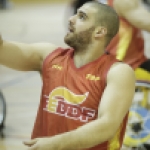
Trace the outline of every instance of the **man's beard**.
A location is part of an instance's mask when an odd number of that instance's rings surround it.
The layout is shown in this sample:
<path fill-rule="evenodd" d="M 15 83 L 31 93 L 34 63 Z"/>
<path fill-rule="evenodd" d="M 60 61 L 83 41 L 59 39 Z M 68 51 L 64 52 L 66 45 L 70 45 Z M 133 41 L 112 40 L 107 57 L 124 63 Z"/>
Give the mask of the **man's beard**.
<path fill-rule="evenodd" d="M 75 50 L 84 49 L 92 42 L 92 34 L 95 28 L 96 27 L 92 27 L 88 29 L 79 33 L 71 32 L 65 36 L 64 40 L 66 44 L 67 44 Z"/>

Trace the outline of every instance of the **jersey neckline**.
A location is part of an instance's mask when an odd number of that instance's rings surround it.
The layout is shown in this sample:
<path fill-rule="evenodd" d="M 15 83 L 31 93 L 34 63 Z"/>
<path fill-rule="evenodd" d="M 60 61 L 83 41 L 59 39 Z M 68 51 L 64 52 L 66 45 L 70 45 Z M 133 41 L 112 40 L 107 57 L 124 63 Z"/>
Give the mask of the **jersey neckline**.
<path fill-rule="evenodd" d="M 95 60 L 84 65 L 78 68 L 79 67 L 75 67 L 77 66 L 75 65 L 73 57 L 74 57 L 74 51 L 75 50 L 71 49 L 70 54 L 70 64 L 73 69 L 77 71 L 79 71 L 91 66 L 91 67 L 95 65 L 96 63 L 97 65 L 97 61 L 98 62 L 102 59 L 104 55 L 108 55 L 109 54 L 105 51 L 100 57 Z"/>

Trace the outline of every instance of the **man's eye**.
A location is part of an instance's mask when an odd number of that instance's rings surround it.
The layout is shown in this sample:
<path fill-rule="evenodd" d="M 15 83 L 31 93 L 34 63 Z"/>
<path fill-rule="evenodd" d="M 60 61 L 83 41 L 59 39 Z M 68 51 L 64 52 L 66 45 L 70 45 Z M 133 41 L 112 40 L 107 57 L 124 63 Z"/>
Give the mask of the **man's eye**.
<path fill-rule="evenodd" d="M 85 19 L 86 18 L 82 15 L 79 15 L 80 20 L 81 19 Z"/>

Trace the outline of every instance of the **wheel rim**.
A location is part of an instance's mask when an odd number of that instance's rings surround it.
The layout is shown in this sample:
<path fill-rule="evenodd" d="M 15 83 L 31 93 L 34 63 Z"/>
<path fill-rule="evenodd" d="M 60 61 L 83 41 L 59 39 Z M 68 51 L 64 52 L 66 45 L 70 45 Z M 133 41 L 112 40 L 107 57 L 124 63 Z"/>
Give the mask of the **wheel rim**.
<path fill-rule="evenodd" d="M 0 125 L 2 125 L 4 121 L 5 117 L 5 113 L 6 109 L 5 107 L 6 107 L 4 99 L 2 94 L 0 92 Z"/>

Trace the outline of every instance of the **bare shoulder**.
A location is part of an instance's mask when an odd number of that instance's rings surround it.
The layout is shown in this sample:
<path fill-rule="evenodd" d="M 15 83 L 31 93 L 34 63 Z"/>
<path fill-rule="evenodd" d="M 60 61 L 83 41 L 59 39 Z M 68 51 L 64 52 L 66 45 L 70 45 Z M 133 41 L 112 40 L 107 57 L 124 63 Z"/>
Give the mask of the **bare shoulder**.
<path fill-rule="evenodd" d="M 134 70 L 127 64 L 118 62 L 114 64 L 110 69 L 107 76 L 107 80 L 108 82 L 111 81 L 120 82 L 125 83 L 123 82 L 130 83 L 135 83 L 135 75 Z"/>
<path fill-rule="evenodd" d="M 46 59 L 44 58 L 58 48 L 58 46 L 54 44 L 50 43 L 40 42 L 42 43 L 37 43 L 31 44 L 31 48 L 35 50 L 36 52 L 40 54 L 43 59 Z"/>
<path fill-rule="evenodd" d="M 113 4 L 114 8 L 120 16 L 121 15 L 125 12 L 136 8 L 137 8 L 139 4 L 139 0 L 114 0 Z"/>

